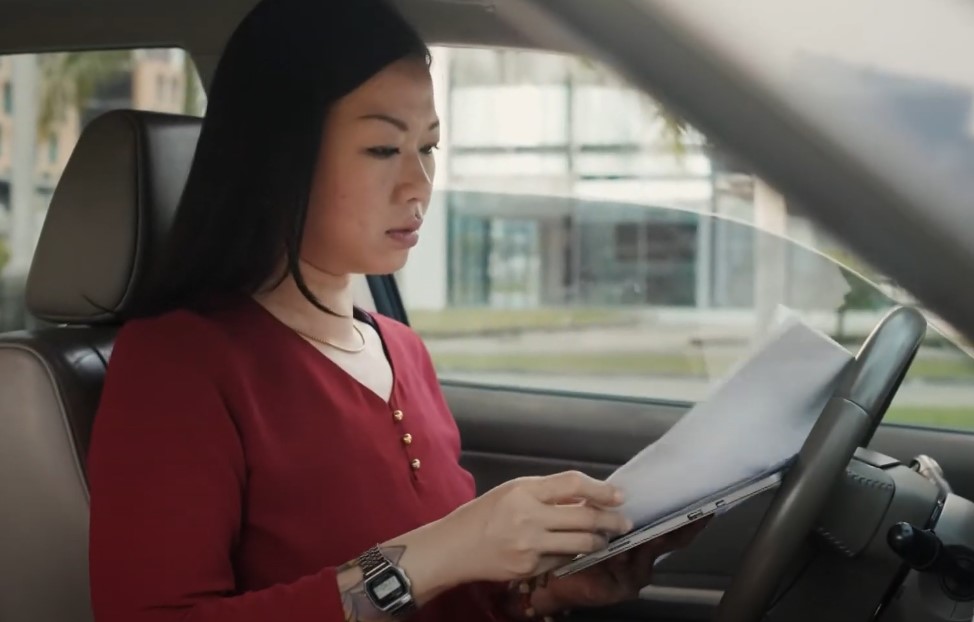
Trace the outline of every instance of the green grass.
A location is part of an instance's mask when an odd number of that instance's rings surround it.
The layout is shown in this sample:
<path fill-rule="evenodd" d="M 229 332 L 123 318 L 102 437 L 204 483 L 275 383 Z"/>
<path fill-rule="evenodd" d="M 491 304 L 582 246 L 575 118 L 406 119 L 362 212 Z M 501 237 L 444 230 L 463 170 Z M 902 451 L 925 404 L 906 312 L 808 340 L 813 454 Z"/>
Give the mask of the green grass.
<path fill-rule="evenodd" d="M 477 354 L 451 353 L 434 354 L 433 358 L 438 369 L 449 371 L 476 372 L 523 372 L 591 375 L 606 375 L 623 373 L 703 376 L 706 371 L 703 362 L 686 357 L 675 355 L 624 352 L 620 353 L 516 353 L 512 354 L 498 353 Z"/>
<path fill-rule="evenodd" d="M 884 423 L 895 423 L 911 425 L 969 431 L 974 431 L 974 405 L 967 407 L 934 407 L 926 408 L 918 406 L 907 406 L 899 407 L 894 404 L 884 418 Z"/>
<path fill-rule="evenodd" d="M 957 358 L 943 358 L 931 359 L 917 358 L 911 368 L 909 374 L 910 378 L 921 378 L 929 380 L 974 380 L 974 360 L 959 357 L 964 356 L 958 353 Z"/>
<path fill-rule="evenodd" d="M 657 374 L 677 376 L 712 377 L 719 375 L 732 366 L 736 360 L 729 357 L 722 360 L 717 357 L 702 358 L 694 354 L 630 352 L 512 353 L 434 353 L 433 357 L 437 367 L 442 371 L 473 372 L 522 372 L 591 375 L 634 374 Z M 974 381 L 974 361 L 960 359 L 920 358 L 912 366 L 909 378 L 932 381 Z"/>

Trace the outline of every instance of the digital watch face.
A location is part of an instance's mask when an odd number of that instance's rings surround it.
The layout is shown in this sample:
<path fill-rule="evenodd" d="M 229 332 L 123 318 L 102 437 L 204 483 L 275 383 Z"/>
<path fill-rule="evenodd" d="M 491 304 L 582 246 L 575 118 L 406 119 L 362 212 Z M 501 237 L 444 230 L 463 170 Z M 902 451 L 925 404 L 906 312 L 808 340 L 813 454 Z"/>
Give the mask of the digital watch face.
<path fill-rule="evenodd" d="M 381 573 L 368 584 L 368 590 L 373 601 L 380 606 L 385 606 L 393 603 L 406 594 L 406 586 L 402 580 L 395 571 L 391 569 L 387 569 Z"/>

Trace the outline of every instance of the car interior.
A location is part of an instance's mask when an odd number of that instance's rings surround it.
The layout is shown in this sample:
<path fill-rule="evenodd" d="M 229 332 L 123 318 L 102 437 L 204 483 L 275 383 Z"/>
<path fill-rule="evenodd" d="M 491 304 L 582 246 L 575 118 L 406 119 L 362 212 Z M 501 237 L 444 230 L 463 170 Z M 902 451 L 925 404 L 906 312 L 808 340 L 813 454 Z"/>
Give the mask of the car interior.
<path fill-rule="evenodd" d="M 895 305 L 856 347 L 855 358 L 781 487 L 738 506 L 713 522 L 693 544 L 658 563 L 654 580 L 637 601 L 605 609 L 573 612 L 573 619 L 686 621 L 829 620 L 971 620 L 974 616 L 974 503 L 974 438 L 960 430 L 880 423 L 930 330 L 926 314 L 910 305 Z M 0 335 L 0 622 L 85 622 L 91 620 L 87 581 L 87 495 L 83 460 L 120 312 L 139 299 L 176 210 L 202 123 L 196 116 L 114 109 L 85 125 L 52 195 L 27 278 L 25 301 L 40 326 Z M 952 265 L 955 283 L 974 268 L 958 245 L 935 240 L 936 228 L 918 234 L 914 206 L 891 185 L 850 165 L 808 126 L 799 127 L 765 100 L 755 84 L 720 71 L 703 44 L 696 50 L 654 13 L 635 15 L 637 0 L 606 8 L 601 3 L 506 0 L 399 0 L 400 8 L 432 44 L 527 49 L 600 57 L 641 88 L 655 92 L 810 207 L 809 216 L 846 235 L 850 245 L 891 274 L 962 333 L 974 327 L 964 309 L 968 295 L 929 277 Z M 686 402 L 554 391 L 443 378 L 442 384 L 463 439 L 462 464 L 475 475 L 479 492 L 516 477 L 575 469 L 603 478 L 665 432 L 693 405 Z M 188 50 L 205 87 L 230 30 L 252 5 L 251 0 L 33 0 L 0 0 L 0 54 L 169 46 Z M 408 322 L 409 316 L 392 275 L 363 278 L 359 304 Z M 920 261 L 893 250 L 920 241 L 932 246 Z M 754 105 L 715 109 L 712 94 Z M 888 229 L 880 233 L 870 215 L 889 209 Z M 858 220 L 843 209 L 852 203 L 862 207 Z"/>

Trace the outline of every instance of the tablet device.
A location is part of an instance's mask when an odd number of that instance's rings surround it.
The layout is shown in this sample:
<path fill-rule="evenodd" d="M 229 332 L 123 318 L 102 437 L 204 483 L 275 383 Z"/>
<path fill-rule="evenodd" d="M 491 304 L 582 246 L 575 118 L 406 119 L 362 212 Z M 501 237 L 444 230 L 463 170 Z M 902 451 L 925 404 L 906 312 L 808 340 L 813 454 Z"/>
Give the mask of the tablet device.
<path fill-rule="evenodd" d="M 763 475 L 759 478 L 741 483 L 737 486 L 695 503 L 649 524 L 637 528 L 611 540 L 605 548 L 595 552 L 579 556 L 553 572 L 554 576 L 561 577 L 570 575 L 595 565 L 618 554 L 705 517 L 725 511 L 734 505 L 775 487 L 782 481 L 783 471 L 778 471 L 768 475 Z"/>

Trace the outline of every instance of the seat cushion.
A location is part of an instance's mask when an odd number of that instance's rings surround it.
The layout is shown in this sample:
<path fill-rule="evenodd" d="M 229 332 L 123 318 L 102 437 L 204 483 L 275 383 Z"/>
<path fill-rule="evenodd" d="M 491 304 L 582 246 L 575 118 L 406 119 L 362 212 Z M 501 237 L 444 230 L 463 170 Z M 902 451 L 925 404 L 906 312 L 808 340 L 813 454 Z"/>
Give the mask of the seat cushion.
<path fill-rule="evenodd" d="M 0 335 L 0 504 L 0 578 L 0 621 L 13 622 L 48 620 L 55 622 L 85 622 L 91 620 L 87 565 L 88 497 L 84 471 L 84 459 L 115 330 L 111 328 L 57 328 Z"/>

